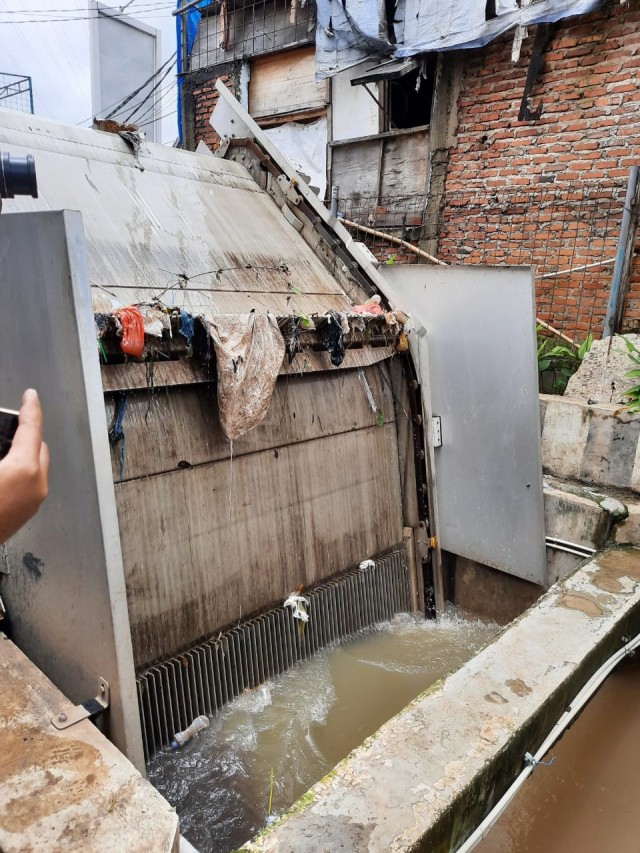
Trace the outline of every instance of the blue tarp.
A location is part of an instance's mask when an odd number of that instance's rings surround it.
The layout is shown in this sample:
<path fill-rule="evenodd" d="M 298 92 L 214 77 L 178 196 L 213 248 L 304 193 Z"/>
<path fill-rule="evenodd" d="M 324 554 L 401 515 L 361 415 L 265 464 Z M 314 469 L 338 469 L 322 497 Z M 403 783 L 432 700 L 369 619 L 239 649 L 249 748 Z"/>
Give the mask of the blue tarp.
<path fill-rule="evenodd" d="M 181 15 L 176 16 L 177 58 L 177 108 L 179 139 L 181 147 L 183 142 L 182 111 L 181 107 L 182 95 L 181 91 L 184 73 L 189 69 L 183 68 L 182 45 L 182 26 L 186 26 L 186 38 L 187 56 L 190 56 L 193 48 L 201 15 L 199 11 L 216 0 L 202 0 L 197 5 Z M 178 9 L 183 5 L 181 0 L 176 0 Z"/>

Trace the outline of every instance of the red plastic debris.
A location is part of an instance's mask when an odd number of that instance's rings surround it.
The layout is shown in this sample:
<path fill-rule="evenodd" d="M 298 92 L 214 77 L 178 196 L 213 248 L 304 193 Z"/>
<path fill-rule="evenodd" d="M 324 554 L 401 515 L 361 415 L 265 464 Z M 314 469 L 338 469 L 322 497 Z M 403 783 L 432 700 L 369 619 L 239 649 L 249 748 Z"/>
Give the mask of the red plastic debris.
<path fill-rule="evenodd" d="M 141 312 L 134 306 L 119 308 L 113 312 L 120 322 L 122 326 L 121 348 L 122 352 L 133 357 L 140 358 L 142 354 L 144 343 L 144 324 Z"/>

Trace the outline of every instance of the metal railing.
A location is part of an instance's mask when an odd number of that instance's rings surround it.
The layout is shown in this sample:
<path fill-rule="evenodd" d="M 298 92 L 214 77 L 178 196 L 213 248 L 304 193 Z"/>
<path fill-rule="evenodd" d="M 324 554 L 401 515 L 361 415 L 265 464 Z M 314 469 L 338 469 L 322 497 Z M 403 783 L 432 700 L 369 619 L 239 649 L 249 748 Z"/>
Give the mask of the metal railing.
<path fill-rule="evenodd" d="M 11 109 L 33 114 L 34 110 L 33 103 L 33 97 L 32 80 L 30 76 L 17 75 L 0 71 L 0 109 Z"/>

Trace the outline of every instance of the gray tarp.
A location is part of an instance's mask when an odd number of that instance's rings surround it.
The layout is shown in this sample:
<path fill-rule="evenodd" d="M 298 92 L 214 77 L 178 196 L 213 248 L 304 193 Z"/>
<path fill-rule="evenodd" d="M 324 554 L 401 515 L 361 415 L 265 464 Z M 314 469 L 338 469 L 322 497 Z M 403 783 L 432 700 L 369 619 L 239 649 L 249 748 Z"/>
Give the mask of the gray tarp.
<path fill-rule="evenodd" d="M 504 13 L 488 21 L 484 20 L 485 0 L 460 3 L 456 0 L 406 0 L 404 35 L 404 43 L 396 51 L 396 56 L 408 56 L 425 52 L 481 47 L 501 34 L 517 26 L 525 26 L 557 21 L 566 17 L 590 12 L 602 5 L 603 0 L 541 0 L 523 8 Z"/>
<path fill-rule="evenodd" d="M 333 0 L 317 0 L 316 52 L 316 79 L 322 79 L 356 64 L 368 56 L 389 57 L 394 49 L 387 40 L 387 26 L 384 0 Z"/>
<path fill-rule="evenodd" d="M 512 28 L 556 21 L 575 15 L 586 14 L 602 5 L 603 0 L 532 0 L 531 5 L 518 9 L 514 0 L 496 0 L 497 17 L 485 21 L 486 0 L 399 0 L 395 17 L 397 22 L 394 26 L 397 42 L 395 46 L 386 43 L 387 54 L 392 52 L 395 57 L 404 57 L 429 52 L 480 47 Z M 316 76 L 321 79 L 353 65 L 364 57 L 384 56 L 386 27 L 384 10 L 376 0 L 345 0 L 344 9 L 341 0 L 317 0 L 318 20 L 316 43 Z M 368 32 L 377 34 L 375 46 L 367 45 L 350 26 L 352 16 Z M 333 33 L 328 25 L 333 22 Z"/>

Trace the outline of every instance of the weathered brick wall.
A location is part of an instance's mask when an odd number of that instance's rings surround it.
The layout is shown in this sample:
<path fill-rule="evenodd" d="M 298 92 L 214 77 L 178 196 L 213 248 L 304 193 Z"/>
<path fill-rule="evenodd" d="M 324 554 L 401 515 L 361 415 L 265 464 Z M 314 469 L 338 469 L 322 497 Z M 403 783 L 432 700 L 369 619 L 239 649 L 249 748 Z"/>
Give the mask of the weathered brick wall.
<path fill-rule="evenodd" d="M 533 109 L 542 103 L 542 117 L 537 121 L 517 121 L 535 32 L 529 34 L 517 64 L 511 62 L 513 32 L 466 56 L 464 81 L 458 104 L 457 146 L 451 151 L 447 174 L 444 223 L 439 238 L 439 255 L 450 262 L 534 263 L 537 276 L 614 257 L 629 167 L 640 161 L 640 4 L 634 0 L 623 6 L 612 0 L 599 12 L 559 23 L 545 55 L 545 64 L 529 100 Z M 582 338 L 591 327 L 599 336 L 607 304 L 612 265 L 538 280 L 538 309 L 540 317 Z M 625 317 L 626 328 L 640 328 L 640 264 L 635 263 Z"/>
<path fill-rule="evenodd" d="M 219 94 L 215 86 L 218 79 L 222 81 L 236 97 L 239 97 L 240 83 L 240 63 L 229 63 L 226 67 L 193 72 L 185 76 L 183 88 L 183 96 L 185 100 L 185 108 L 192 120 L 188 124 L 185 135 L 187 148 L 194 150 L 202 139 L 213 151 L 218 147 L 220 139 L 211 126 L 209 120 L 217 102 Z"/>

